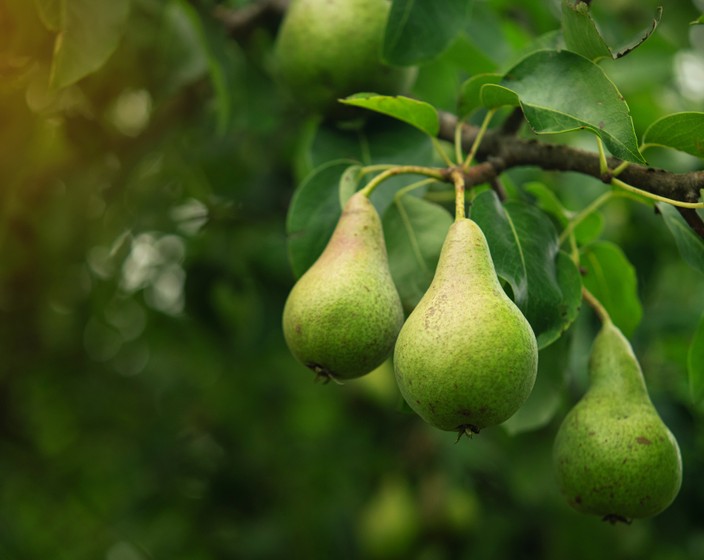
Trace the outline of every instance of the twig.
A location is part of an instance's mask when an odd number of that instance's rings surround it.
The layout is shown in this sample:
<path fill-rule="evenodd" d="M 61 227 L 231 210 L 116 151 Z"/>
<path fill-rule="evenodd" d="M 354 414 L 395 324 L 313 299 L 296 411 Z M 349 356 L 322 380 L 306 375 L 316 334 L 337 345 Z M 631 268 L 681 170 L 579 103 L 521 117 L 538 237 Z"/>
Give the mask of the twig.
<path fill-rule="evenodd" d="M 591 176 L 599 180 L 603 180 L 598 154 L 564 145 L 552 144 L 505 134 L 500 128 L 487 132 L 476 156 L 490 166 L 483 168 L 481 174 L 475 173 L 475 178 L 480 178 L 488 182 L 510 168 L 528 166 L 533 166 L 552 171 L 571 171 Z M 704 186 L 704 171 L 697 171 L 686 173 L 676 173 L 632 163 L 622 170 L 618 177 L 625 183 L 665 198 L 687 202 L 699 202 L 699 192 Z M 454 136 L 457 117 L 449 113 L 441 112 L 439 138 L 451 141 Z M 463 125 L 462 144 L 471 147 L 480 131 L 477 126 Z M 694 231 L 704 238 L 704 224 L 696 213 L 689 212 L 685 218 Z M 608 158 L 609 169 L 614 169 L 620 166 L 622 162 L 616 158 Z M 467 177 L 467 186 L 473 185 L 472 179 Z"/>

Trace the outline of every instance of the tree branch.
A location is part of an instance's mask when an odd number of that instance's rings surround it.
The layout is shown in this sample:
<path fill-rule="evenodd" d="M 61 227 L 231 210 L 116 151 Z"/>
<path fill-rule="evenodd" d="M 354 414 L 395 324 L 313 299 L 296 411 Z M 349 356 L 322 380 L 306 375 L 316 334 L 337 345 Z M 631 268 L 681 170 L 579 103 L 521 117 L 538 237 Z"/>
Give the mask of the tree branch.
<path fill-rule="evenodd" d="M 569 171 L 591 176 L 606 183 L 612 179 L 601 175 L 598 154 L 563 145 L 543 142 L 533 139 L 521 138 L 515 135 L 524 121 L 521 110 L 515 110 L 501 128 L 489 131 L 482 141 L 476 157 L 481 163 L 472 167 L 466 174 L 465 179 L 467 187 L 483 183 L 495 185 L 501 173 L 515 167 L 533 166 L 550 171 Z M 630 185 L 648 192 L 674 200 L 686 202 L 697 202 L 704 187 L 704 171 L 685 173 L 675 173 L 636 164 L 631 164 L 620 173 L 619 178 Z M 252 30 L 268 21 L 277 26 L 290 0 L 262 0 L 235 10 L 217 6 L 213 15 L 223 23 L 231 37 L 240 40 L 247 37 Z M 450 113 L 440 111 L 440 127 L 439 138 L 453 142 L 457 117 Z M 695 210 L 677 208 L 694 232 L 704 238 L 704 223 Z M 462 130 L 462 144 L 468 151 L 476 137 L 480 128 L 465 124 Z M 616 158 L 608 158 L 609 168 L 614 169 L 622 162 Z"/>
<path fill-rule="evenodd" d="M 508 134 L 501 129 L 495 129 L 487 133 L 479 149 L 477 157 L 484 162 L 481 170 L 475 170 L 466 179 L 468 186 L 491 181 L 510 168 L 526 166 L 534 166 L 546 170 L 575 172 L 587 175 L 608 183 L 611 177 L 603 177 L 600 170 L 598 154 L 563 145 L 540 142 L 534 139 L 517 138 L 511 130 Z M 704 171 L 697 171 L 686 173 L 675 173 L 631 163 L 619 176 L 621 180 L 639 189 L 671 199 L 686 202 L 697 202 L 704 185 Z M 441 111 L 439 137 L 450 142 L 454 140 L 457 116 Z M 686 221 L 695 232 L 704 238 L 704 224 L 695 211 L 684 212 L 680 211 Z M 476 138 L 479 128 L 471 125 L 464 125 L 462 132 L 462 144 L 468 149 Z M 609 166 L 612 170 L 622 162 L 616 158 L 609 158 Z"/>

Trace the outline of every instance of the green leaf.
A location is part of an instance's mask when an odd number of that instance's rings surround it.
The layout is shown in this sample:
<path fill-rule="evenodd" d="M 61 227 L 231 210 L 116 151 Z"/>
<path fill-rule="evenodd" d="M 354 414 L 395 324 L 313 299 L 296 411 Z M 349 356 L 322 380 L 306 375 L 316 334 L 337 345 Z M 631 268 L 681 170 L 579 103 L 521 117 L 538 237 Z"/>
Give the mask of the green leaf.
<path fill-rule="evenodd" d="M 487 239 L 498 275 L 510 284 L 515 302 L 529 321 L 536 335 L 539 347 L 544 348 L 559 338 L 575 319 L 581 302 L 581 279 L 575 265 L 565 254 L 558 251 L 558 239 L 554 225 L 544 213 L 533 205 L 518 201 L 509 201 L 503 207 L 493 191 L 484 191 L 473 201 L 471 217 L 480 225 Z"/>
<path fill-rule="evenodd" d="M 691 229 L 675 207 L 669 204 L 658 202 L 656 205 L 663 217 L 668 228 L 671 232 L 682 257 L 688 264 L 700 272 L 704 273 L 704 240 Z"/>
<path fill-rule="evenodd" d="M 643 136 L 643 144 L 664 146 L 678 150 L 700 158 L 704 158 L 704 112 L 682 112 L 665 116 L 652 123 Z"/>
<path fill-rule="evenodd" d="M 481 105 L 489 109 L 497 108 L 505 105 L 512 106 L 519 106 L 521 103 L 519 96 L 512 90 L 500 84 L 487 83 L 480 87 L 480 97 Z"/>
<path fill-rule="evenodd" d="M 514 415 L 501 425 L 510 436 L 543 428 L 557 413 L 564 398 L 564 369 L 569 360 L 570 344 L 570 336 L 565 336 L 555 343 L 540 351 L 538 362 L 538 373 L 534 387 L 528 399 Z"/>
<path fill-rule="evenodd" d="M 585 271 L 583 278 L 584 285 L 602 304 L 606 309 L 614 323 L 623 331 L 626 336 L 630 336 L 638 325 L 643 313 L 637 290 L 637 279 L 635 270 L 621 249 L 615 244 L 605 241 L 598 241 L 584 248 L 580 262 Z"/>
<path fill-rule="evenodd" d="M 704 316 L 702 316 L 689 348 L 688 355 L 688 369 L 690 392 L 693 401 L 695 405 L 704 400 Z"/>
<path fill-rule="evenodd" d="M 562 5 L 562 26 L 565 43 L 568 49 L 594 61 L 604 58 L 620 58 L 628 54 L 644 43 L 653 33 L 659 24 L 662 14 L 662 7 L 658 9 L 649 28 L 645 30 L 635 42 L 614 54 L 611 49 L 606 43 L 597 28 L 589 12 L 589 4 L 583 1 L 563 0 Z"/>
<path fill-rule="evenodd" d="M 215 96 L 215 101 L 217 124 L 217 131 L 220 135 L 224 134 L 233 113 L 237 98 L 234 92 L 235 87 L 234 80 L 237 79 L 232 69 L 239 65 L 238 57 L 231 48 L 232 42 L 222 33 L 221 28 L 213 28 L 218 24 L 211 19 L 202 15 L 194 5 L 186 0 L 177 0 L 177 5 L 190 22 L 193 30 L 197 33 L 200 44 L 206 58 L 211 81 Z"/>
<path fill-rule="evenodd" d="M 467 80 L 462 85 L 458 105 L 458 112 L 460 117 L 465 117 L 472 113 L 474 110 L 484 106 L 481 95 L 482 86 L 486 84 L 497 84 L 501 82 L 502 78 L 502 74 L 490 73 L 476 75 Z"/>
<path fill-rule="evenodd" d="M 429 61 L 443 52 L 458 35 L 468 20 L 472 2 L 468 0 L 444 0 L 440 2 L 433 2 L 410 0 L 393 0 L 388 20 L 382 53 L 382 59 L 393 65 L 411 65 Z"/>
<path fill-rule="evenodd" d="M 60 88 L 70 85 L 100 68 L 116 49 L 126 27 L 130 5 L 129 0 L 62 0 L 61 23 L 54 47 L 54 54 L 50 80 L 53 86 Z M 43 6 L 48 10 L 45 15 L 50 14 L 49 21 L 54 24 L 55 6 L 52 8 L 48 3 Z"/>
<path fill-rule="evenodd" d="M 301 276 L 315 261 L 322 252 L 330 237 L 341 212 L 339 185 L 342 174 L 355 162 L 348 160 L 336 160 L 324 164 L 312 172 L 300 185 L 295 192 L 288 211 L 286 226 L 289 254 L 292 269 L 296 277 Z"/>
<path fill-rule="evenodd" d="M 364 108 L 390 116 L 413 126 L 433 137 L 437 136 L 439 129 L 439 120 L 437 110 L 430 104 L 403 96 L 384 96 L 371 93 L 359 93 L 341 100 L 342 103 Z"/>
<path fill-rule="evenodd" d="M 340 160 L 353 160 L 364 165 L 383 164 L 406 164 L 410 161 L 418 165 L 435 165 L 433 143 L 428 136 L 400 121 L 390 118 L 380 118 L 368 123 L 363 130 L 345 130 L 329 125 L 320 126 L 315 129 L 307 146 L 300 154 L 302 160 L 300 177 L 304 178 L 314 169 L 329 161 Z M 376 189 L 372 195 L 372 200 L 381 214 L 392 201 L 396 190 L 408 184 L 408 176 L 398 176 L 385 181 L 382 188 Z"/>
<path fill-rule="evenodd" d="M 641 163 L 645 162 L 638 149 L 638 144 L 627 104 L 615 86 L 600 67 L 589 60 L 573 52 L 544 50 L 531 54 L 507 72 L 500 85 L 485 84 L 482 88 L 482 99 L 484 106 L 493 107 L 502 104 L 515 104 L 505 89 L 516 94 L 527 120 L 535 132 L 541 134 L 558 133 L 581 129 L 589 130 L 600 137 L 613 155 L 621 159 Z"/>
<path fill-rule="evenodd" d="M 567 48 L 593 61 L 605 58 L 612 58 L 612 52 L 600 34 L 589 12 L 589 5 L 583 1 L 562 0 L 562 27 L 564 40 Z"/>
<path fill-rule="evenodd" d="M 407 195 L 394 198 L 394 203 L 388 207 L 383 217 L 383 225 L 387 246 L 390 270 L 405 309 L 409 312 L 417 305 L 432 280 L 444 239 L 453 220 L 451 214 L 440 206 L 407 193 Z"/>
<path fill-rule="evenodd" d="M 661 20 L 663 11 L 662 5 L 657 8 L 656 14 L 653 18 L 650 27 L 643 32 L 642 35 L 631 44 L 619 50 L 613 57 L 617 59 L 625 56 L 644 43 L 654 32 Z"/>
<path fill-rule="evenodd" d="M 700 25 L 704 24 L 704 15 L 703 13 L 700 17 L 690 23 L 690 25 Z"/>
<path fill-rule="evenodd" d="M 35 0 L 35 2 L 40 19 L 47 29 L 54 32 L 60 31 L 61 27 L 61 17 L 63 0 Z"/>
<path fill-rule="evenodd" d="M 586 245 L 598 239 L 604 229 L 605 221 L 603 215 L 599 212 L 593 212 L 588 215 L 575 227 L 573 232 L 576 240 L 579 245 Z"/>
<path fill-rule="evenodd" d="M 568 212 L 563 206 L 561 202 L 552 190 L 543 183 L 537 182 L 530 182 L 523 185 L 523 190 L 533 196 L 539 208 L 555 217 L 563 227 L 568 223 Z"/>

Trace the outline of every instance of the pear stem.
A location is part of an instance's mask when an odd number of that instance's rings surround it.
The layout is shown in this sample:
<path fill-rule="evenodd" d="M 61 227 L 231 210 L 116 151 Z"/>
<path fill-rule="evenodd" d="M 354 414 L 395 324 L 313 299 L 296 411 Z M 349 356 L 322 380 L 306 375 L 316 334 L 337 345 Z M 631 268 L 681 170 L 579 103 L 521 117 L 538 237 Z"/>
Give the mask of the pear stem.
<path fill-rule="evenodd" d="M 451 175 L 455 188 L 455 222 L 459 221 L 465 218 L 465 182 L 463 174 L 460 169 L 455 168 L 452 172 Z"/>
<path fill-rule="evenodd" d="M 601 321 L 605 324 L 611 324 L 612 322 L 611 318 L 606 309 L 599 301 L 587 288 L 583 286 L 582 289 L 583 298 L 585 299 L 594 310 Z"/>
<path fill-rule="evenodd" d="M 446 181 L 446 176 L 442 169 L 419 166 L 395 166 L 377 175 L 364 187 L 360 190 L 365 196 L 369 197 L 375 188 L 385 180 L 396 175 L 405 174 L 413 174 L 422 175 L 433 178 L 439 181 Z"/>
<path fill-rule="evenodd" d="M 463 123 L 462 119 L 458 118 L 454 133 L 454 140 L 455 154 L 456 160 L 458 165 L 463 161 L 464 157 L 462 150 L 462 133 Z"/>

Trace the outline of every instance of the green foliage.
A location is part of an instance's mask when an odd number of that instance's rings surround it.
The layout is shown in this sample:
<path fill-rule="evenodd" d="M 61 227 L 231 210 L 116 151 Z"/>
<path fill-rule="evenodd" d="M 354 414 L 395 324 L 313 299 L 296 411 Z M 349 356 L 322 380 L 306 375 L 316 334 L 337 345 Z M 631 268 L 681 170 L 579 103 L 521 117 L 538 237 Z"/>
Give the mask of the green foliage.
<path fill-rule="evenodd" d="M 666 204 L 658 203 L 658 209 L 662 213 L 665 223 L 669 229 L 673 236 L 682 258 L 691 266 L 704 274 L 704 240 L 693 232 L 688 226 L 681 214 L 673 207 Z"/>
<path fill-rule="evenodd" d="M 650 125 L 643 136 L 643 144 L 656 145 L 668 147 L 699 157 L 704 157 L 704 143 L 701 132 L 704 125 L 704 113 L 698 112 L 684 112 L 664 116 Z"/>
<path fill-rule="evenodd" d="M 431 136 L 437 136 L 439 125 L 437 111 L 429 104 L 405 97 L 393 97 L 370 94 L 357 94 L 346 98 L 342 102 L 349 105 L 366 108 L 387 115 L 414 126 L 423 132 Z"/>
<path fill-rule="evenodd" d="M 415 64 L 431 60 L 445 50 L 463 29 L 468 19 L 473 1 L 461 0 L 447 0 L 441 4 L 408 0 L 393 0 L 385 36 L 382 57 L 390 63 L 403 66 Z"/>
<path fill-rule="evenodd" d="M 695 75 L 703 53 L 696 34 L 702 15 L 689 0 L 669 2 L 650 37 L 626 57 L 606 56 L 605 46 L 640 41 L 658 2 L 596 2 L 560 13 L 552 2 L 393 2 L 385 42 L 378 54 L 394 65 L 418 64 L 418 78 L 399 112 L 361 109 L 344 127 L 301 112 L 275 77 L 274 48 L 280 14 L 269 8 L 245 24 L 228 25 L 228 9 L 253 8 L 251 0 L 10 1 L 2 6 L 0 51 L 0 319 L 1 473 L 0 557 L 15 560 L 40 558 L 95 559 L 329 558 L 338 555 L 381 558 L 594 558 L 676 560 L 704 557 L 698 516 L 704 506 L 702 331 L 704 244 L 677 209 L 661 200 L 654 206 L 585 174 L 550 172 L 531 165 L 508 169 L 490 186 L 507 197 L 501 201 L 483 184 L 468 187 L 469 212 L 481 223 L 506 291 L 529 316 L 541 343 L 537 381 L 525 405 L 503 425 L 455 445 L 454 436 L 431 429 L 403 407 L 390 362 L 342 387 L 309 383 L 314 376 L 290 356 L 280 329 L 287 292 L 323 249 L 346 200 L 390 165 L 446 167 L 469 150 L 453 146 L 447 110 L 476 127 L 489 112 L 487 143 L 510 119 L 500 102 L 521 108 L 528 121 L 514 136 L 531 145 L 550 142 L 596 152 L 595 133 L 613 155 L 638 163 L 644 147 L 650 164 L 671 172 L 701 171 L 701 89 Z M 558 493 L 550 453 L 559 422 L 586 389 L 586 357 L 599 325 L 579 296 L 582 282 L 598 295 L 631 341 L 657 410 L 681 444 L 684 486 L 672 506 L 656 518 L 617 528 L 571 512 Z M 391 272 L 408 314 L 427 290 L 454 207 L 453 184 L 404 173 L 384 181 L 370 196 L 382 219 Z M 591 284 L 597 265 L 607 271 L 604 290 Z M 486 163 L 481 144 L 472 173 Z"/>
<path fill-rule="evenodd" d="M 645 162 L 639 151 L 633 125 L 626 102 L 616 87 L 599 66 L 570 51 L 539 51 L 530 55 L 506 73 L 500 83 L 496 85 L 489 83 L 481 87 L 482 104 L 489 107 L 520 104 L 527 120 L 535 132 L 543 134 L 561 133 L 581 129 L 589 130 L 601 138 L 614 155 L 626 161 Z"/>
<path fill-rule="evenodd" d="M 541 211 L 530 205 L 517 201 L 510 201 L 502 206 L 492 191 L 479 194 L 472 206 L 472 218 L 485 230 L 498 275 L 509 282 L 514 300 L 530 322 L 537 336 L 539 347 L 543 348 L 556 340 L 576 318 L 581 299 L 581 281 L 574 263 L 559 251 L 557 233 L 552 223 Z"/>
<path fill-rule="evenodd" d="M 608 241 L 596 241 L 585 246 L 580 261 L 584 269 L 584 285 L 593 293 L 606 309 L 615 325 L 627 336 L 631 336 L 640 322 L 643 313 L 638 294 L 636 272 L 634 268 L 618 246 Z"/>

